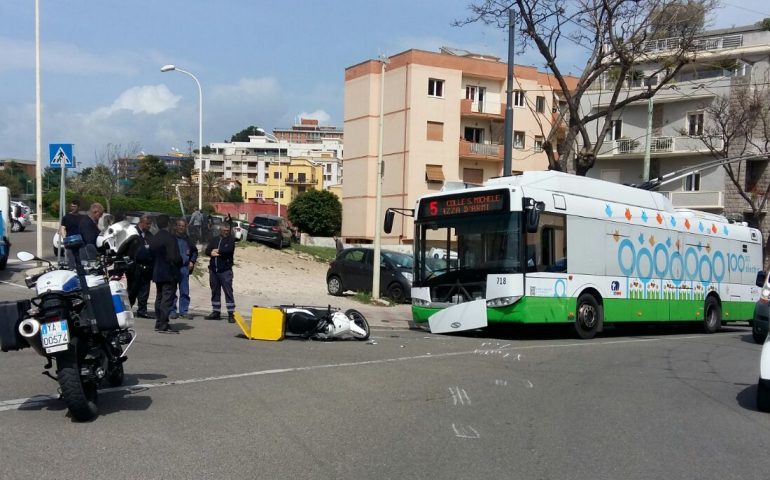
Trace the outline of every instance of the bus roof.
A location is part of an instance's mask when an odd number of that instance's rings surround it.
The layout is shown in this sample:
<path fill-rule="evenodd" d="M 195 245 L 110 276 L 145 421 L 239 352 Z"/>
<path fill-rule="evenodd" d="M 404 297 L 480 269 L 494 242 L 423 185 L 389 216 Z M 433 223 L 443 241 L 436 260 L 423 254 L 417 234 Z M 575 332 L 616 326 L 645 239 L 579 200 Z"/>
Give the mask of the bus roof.
<path fill-rule="evenodd" d="M 527 187 L 557 192 L 594 199 L 620 203 L 639 207 L 658 210 L 670 213 L 675 213 L 675 209 L 668 198 L 659 193 L 627 186 L 592 178 L 554 171 L 527 171 L 520 175 L 505 177 L 497 177 L 489 180 L 486 186 L 512 186 Z"/>

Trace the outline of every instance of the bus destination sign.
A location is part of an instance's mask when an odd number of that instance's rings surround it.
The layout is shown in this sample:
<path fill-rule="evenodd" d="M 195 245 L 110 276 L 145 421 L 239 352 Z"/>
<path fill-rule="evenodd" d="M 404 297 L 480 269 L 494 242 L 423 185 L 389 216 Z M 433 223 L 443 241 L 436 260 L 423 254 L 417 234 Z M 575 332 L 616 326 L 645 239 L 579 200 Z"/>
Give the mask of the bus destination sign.
<path fill-rule="evenodd" d="M 447 216 L 472 214 L 479 213 L 494 213 L 509 210 L 508 203 L 509 191 L 504 189 L 489 191 L 468 193 L 424 199 L 420 202 L 419 214 L 420 218 L 435 218 Z"/>

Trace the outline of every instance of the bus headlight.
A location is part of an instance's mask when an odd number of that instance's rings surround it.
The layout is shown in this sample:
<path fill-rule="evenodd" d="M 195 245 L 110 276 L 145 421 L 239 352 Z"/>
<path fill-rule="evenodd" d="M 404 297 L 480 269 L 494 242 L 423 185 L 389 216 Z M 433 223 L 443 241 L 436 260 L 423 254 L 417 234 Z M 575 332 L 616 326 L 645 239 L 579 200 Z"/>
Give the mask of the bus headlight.
<path fill-rule="evenodd" d="M 425 307 L 429 306 L 430 302 L 426 300 L 412 297 L 412 305 L 416 306 Z"/>
<path fill-rule="evenodd" d="M 517 297 L 511 296 L 501 297 L 493 299 L 487 300 L 486 303 L 487 307 L 502 307 L 510 305 L 514 303 L 517 299 Z"/>

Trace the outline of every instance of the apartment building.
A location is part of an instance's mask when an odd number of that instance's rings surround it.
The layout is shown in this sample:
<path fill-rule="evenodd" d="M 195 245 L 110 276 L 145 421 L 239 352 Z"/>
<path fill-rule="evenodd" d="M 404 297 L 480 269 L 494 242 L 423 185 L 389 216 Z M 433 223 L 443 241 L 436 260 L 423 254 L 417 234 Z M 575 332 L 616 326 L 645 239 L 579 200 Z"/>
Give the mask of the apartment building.
<path fill-rule="evenodd" d="M 320 143 L 326 140 L 334 140 L 342 143 L 344 137 L 342 129 L 334 126 L 326 126 L 320 125 L 318 119 L 310 119 L 300 118 L 300 122 L 289 128 L 277 128 L 273 130 L 273 134 L 279 141 L 283 140 L 295 143 Z"/>
<path fill-rule="evenodd" d="M 384 98 L 382 211 L 389 207 L 413 208 L 417 199 L 423 194 L 440 189 L 446 180 L 478 184 L 502 174 L 507 67 L 499 58 L 443 47 L 438 53 L 412 49 L 390 57 L 385 67 L 384 90 L 380 91 L 381 63 L 373 59 L 347 68 L 345 74 L 344 126 L 346 142 L 345 168 L 347 181 L 343 185 L 343 216 L 342 235 L 347 241 L 371 242 L 375 235 L 374 219 L 380 107 L 380 95 Z M 512 169 L 516 171 L 547 169 L 547 157 L 542 151 L 542 143 L 556 120 L 559 106 L 558 85 L 554 78 L 533 67 L 514 65 L 514 104 Z M 382 237 L 386 243 L 410 243 L 413 238 L 411 219 L 402 217 L 395 222 L 392 234 Z"/>
<path fill-rule="evenodd" d="M 336 140 L 325 140 L 319 143 L 297 143 L 282 141 L 274 141 L 266 136 L 249 136 L 249 142 L 210 143 L 211 153 L 204 158 L 207 170 L 221 176 L 225 183 L 240 182 L 243 197 L 245 201 L 257 199 L 270 199 L 287 206 L 295 196 L 309 189 L 329 189 L 342 182 L 342 170 L 343 144 Z"/>
<path fill-rule="evenodd" d="M 770 32 L 755 25 L 704 32 L 696 41 L 697 50 L 693 62 L 683 67 L 673 82 L 661 89 L 653 98 L 651 113 L 647 101 L 635 102 L 613 116 L 611 127 L 589 176 L 621 183 L 638 183 L 642 181 L 648 122 L 651 122 L 650 145 L 650 179 L 714 159 L 706 143 L 721 149 L 723 138 L 706 137 L 711 119 L 708 114 L 709 107 L 721 98 L 730 98 L 740 89 L 763 88 L 767 92 L 770 51 Z M 748 205 L 739 194 L 722 167 L 714 167 L 688 176 L 674 183 L 661 186 L 660 191 L 668 196 L 675 207 L 698 209 L 726 215 L 731 218 L 743 220 Z M 662 58 L 680 43 L 678 37 L 648 41 L 644 48 L 651 61 L 640 64 L 626 81 L 625 95 L 637 92 L 648 82 L 656 83 L 659 79 L 650 73 L 661 67 L 655 58 Z M 744 186 L 749 190 L 750 184 L 760 182 L 765 186 L 769 180 L 766 160 L 746 161 L 743 168 L 738 169 Z M 585 96 L 581 107 L 587 112 L 603 108 L 611 94 L 605 75 Z M 590 131 L 594 142 L 602 124 L 597 123 Z"/>

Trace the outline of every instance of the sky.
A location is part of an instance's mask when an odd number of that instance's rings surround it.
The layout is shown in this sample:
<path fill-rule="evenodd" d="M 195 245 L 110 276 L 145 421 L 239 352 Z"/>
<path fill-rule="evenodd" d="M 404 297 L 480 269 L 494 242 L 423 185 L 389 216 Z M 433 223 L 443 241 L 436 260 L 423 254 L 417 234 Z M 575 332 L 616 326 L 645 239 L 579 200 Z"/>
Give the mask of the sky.
<path fill-rule="evenodd" d="M 161 65 L 172 64 L 197 76 L 203 91 L 203 143 L 222 142 L 251 124 L 268 130 L 290 127 L 301 117 L 318 119 L 322 125 L 343 126 L 344 69 L 382 54 L 391 55 L 413 48 L 434 51 L 446 46 L 507 58 L 507 31 L 479 23 L 455 28 L 451 22 L 467 17 L 469 0 L 217 0 L 40 0 L 40 19 L 42 160 L 48 162 L 48 143 L 72 143 L 80 166 L 94 165 L 112 143 L 127 152 L 134 144 L 147 154 L 166 154 L 174 149 L 189 151 L 188 140 L 198 144 L 198 89 L 193 79 L 179 72 L 160 72 Z M 35 159 L 35 33 L 34 0 L 3 0 L 0 5 L 3 28 L 0 32 L 0 158 Z M 770 15 L 770 5 L 764 0 L 730 0 L 713 16 L 710 27 L 717 28 L 751 24 Z M 563 41 L 560 68 L 578 75 L 582 48 Z M 541 59 L 533 52 L 516 57 L 516 63 L 534 65 L 544 71 Z"/>

